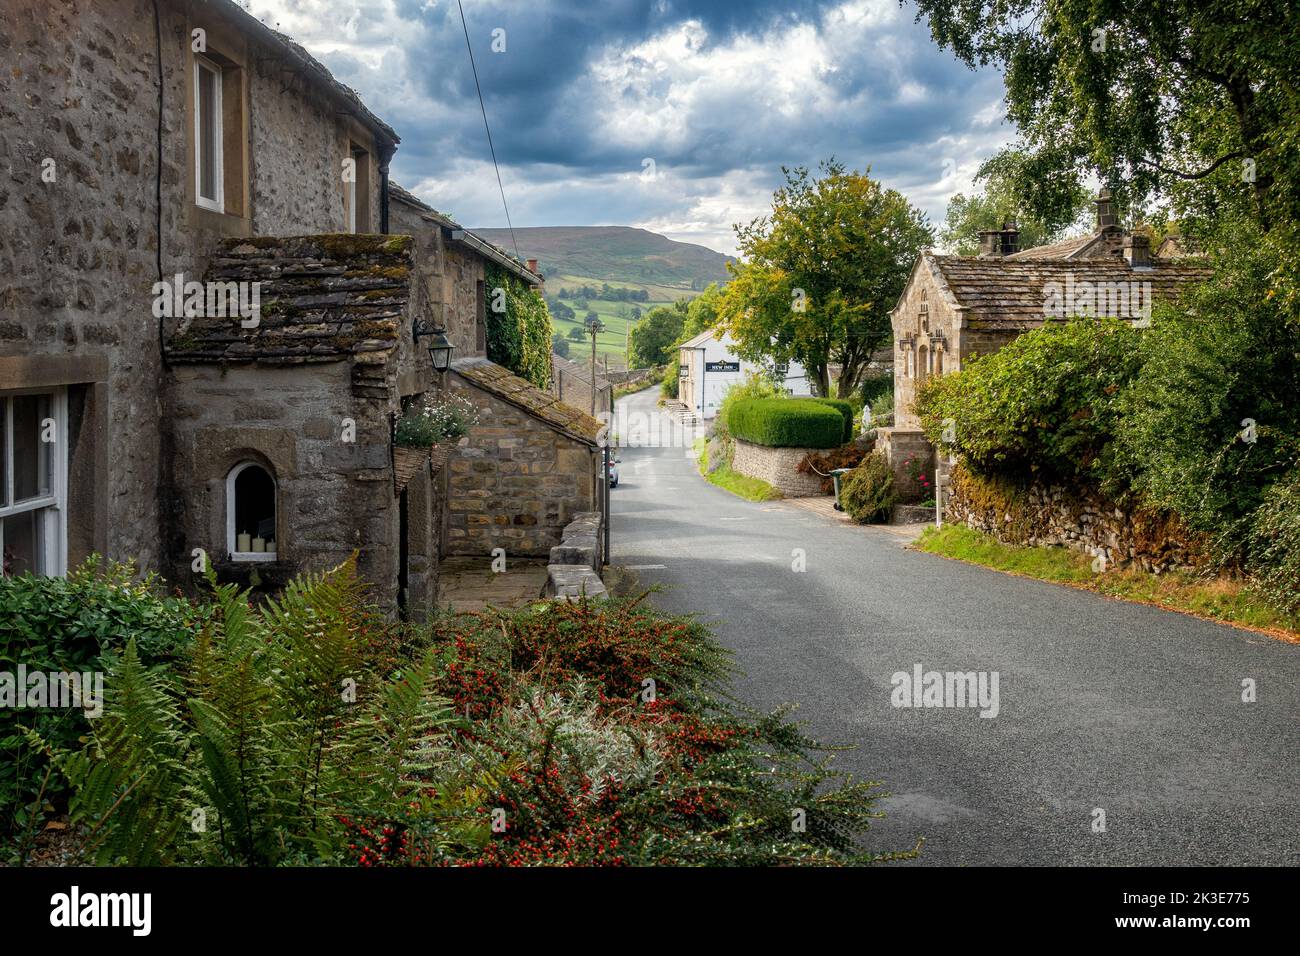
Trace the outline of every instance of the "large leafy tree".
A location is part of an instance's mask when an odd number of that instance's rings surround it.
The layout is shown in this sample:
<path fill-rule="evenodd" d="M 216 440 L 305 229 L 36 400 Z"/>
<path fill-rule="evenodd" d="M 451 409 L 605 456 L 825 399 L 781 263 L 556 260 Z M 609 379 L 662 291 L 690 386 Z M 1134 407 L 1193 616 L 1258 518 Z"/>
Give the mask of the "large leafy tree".
<path fill-rule="evenodd" d="M 950 248 L 960 255 L 975 255 L 978 251 L 980 231 L 1000 228 L 1005 221 L 1014 220 L 1018 223 L 1020 248 L 1025 249 L 1057 241 L 1070 226 L 1080 223 L 1091 207 L 1090 197 L 1077 172 L 1044 169 L 1048 156 L 1013 148 L 1000 151 L 982 164 L 975 178 L 982 191 L 968 195 L 959 193 L 950 198 L 940 238 Z"/>
<path fill-rule="evenodd" d="M 786 183 L 774 193 L 772 213 L 735 228 L 744 263 L 729 266 L 734 276 L 718 303 L 718 317 L 736 339 L 740 355 L 752 360 L 799 361 L 817 381 L 821 394 L 830 395 L 830 365 L 839 365 L 838 394 L 846 397 L 857 387 L 873 352 L 893 339 L 889 314 L 901 292 L 918 253 L 934 240 L 924 216 L 898 192 L 886 189 L 866 174 L 848 170 L 831 159 L 821 164 L 819 178 L 803 167 L 783 168 Z"/>
<path fill-rule="evenodd" d="M 1242 216 L 1258 222 L 1281 259 L 1275 283 L 1291 300 L 1300 259 L 1293 240 L 1300 217 L 1300 93 L 1295 64 L 1300 61 L 1300 20 L 1293 0 L 962 0 L 917 0 L 918 18 L 927 17 L 934 37 L 970 65 L 996 64 L 1005 70 L 1008 114 L 1024 135 L 1032 155 L 1046 155 L 1059 171 L 1097 173 L 1114 189 L 1121 203 L 1137 210 L 1148 203 L 1177 215 L 1184 230 L 1212 237 L 1213 226 Z"/>
<path fill-rule="evenodd" d="M 671 306 L 660 306 L 650 310 L 630 331 L 630 344 L 629 365 L 633 368 L 644 368 L 660 366 L 670 362 L 673 347 L 681 338 L 688 308 L 686 300 L 680 300 Z"/>

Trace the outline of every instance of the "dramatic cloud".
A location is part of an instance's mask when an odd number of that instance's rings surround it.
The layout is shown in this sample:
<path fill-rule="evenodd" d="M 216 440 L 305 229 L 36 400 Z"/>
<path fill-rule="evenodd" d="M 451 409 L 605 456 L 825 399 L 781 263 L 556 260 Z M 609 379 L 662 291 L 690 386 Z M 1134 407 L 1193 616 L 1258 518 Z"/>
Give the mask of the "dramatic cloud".
<path fill-rule="evenodd" d="M 731 225 L 764 212 L 785 165 L 812 165 L 832 155 L 848 166 L 871 171 L 938 220 L 951 194 L 967 188 L 979 162 L 1012 138 L 1003 122 L 1001 77 L 989 71 L 973 73 L 932 43 L 925 26 L 895 0 L 853 0 L 838 3 L 671 0 L 462 0 L 512 220 L 515 225 L 633 224 L 734 253 Z M 393 164 L 394 178 L 437 207 L 474 226 L 505 225 L 457 3 L 449 0 L 251 0 L 250 11 L 299 40 L 397 129 L 404 141 Z"/>

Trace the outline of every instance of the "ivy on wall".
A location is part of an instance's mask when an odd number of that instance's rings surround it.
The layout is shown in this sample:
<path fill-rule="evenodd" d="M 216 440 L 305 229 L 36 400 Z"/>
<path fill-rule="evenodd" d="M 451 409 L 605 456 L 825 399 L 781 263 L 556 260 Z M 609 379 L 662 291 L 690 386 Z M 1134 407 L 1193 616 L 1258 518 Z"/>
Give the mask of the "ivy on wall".
<path fill-rule="evenodd" d="M 550 313 L 542 297 L 529 285 L 504 269 L 497 267 L 487 267 L 485 278 L 487 299 L 486 346 L 488 359 L 506 368 L 540 388 L 547 389 L 550 383 L 552 327 Z"/>

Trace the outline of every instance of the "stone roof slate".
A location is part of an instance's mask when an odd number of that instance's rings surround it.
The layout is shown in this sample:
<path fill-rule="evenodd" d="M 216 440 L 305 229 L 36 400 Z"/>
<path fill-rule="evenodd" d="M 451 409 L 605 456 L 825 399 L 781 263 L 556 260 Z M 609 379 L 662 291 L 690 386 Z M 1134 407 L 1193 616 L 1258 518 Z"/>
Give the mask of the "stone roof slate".
<path fill-rule="evenodd" d="M 499 365 L 481 357 L 469 357 L 453 361 L 451 368 L 462 378 L 486 392 L 519 408 L 551 428 L 590 445 L 596 445 L 604 425 L 586 413 L 567 404 Z"/>
<path fill-rule="evenodd" d="M 1152 299 L 1172 300 L 1187 283 L 1207 279 L 1211 270 L 1181 261 L 1154 261 L 1151 269 L 1134 269 L 1121 257 L 1066 259 L 1024 259 L 947 256 L 925 253 L 924 257 L 963 313 L 969 327 L 1025 329 L 1041 326 L 1045 320 L 1046 284 L 1053 282 L 1064 288 L 1067 281 L 1096 283 L 1149 282 Z"/>
<path fill-rule="evenodd" d="M 367 353 L 370 361 L 383 361 L 395 346 L 406 316 L 410 296 L 411 238 L 407 236 L 330 234 L 298 237 L 255 237 L 222 241 L 204 279 L 208 282 L 260 282 L 260 313 L 258 326 L 244 330 L 238 317 L 199 316 L 179 319 L 166 341 L 166 354 L 170 362 L 196 364 L 242 362 L 280 364 L 337 361 Z"/>

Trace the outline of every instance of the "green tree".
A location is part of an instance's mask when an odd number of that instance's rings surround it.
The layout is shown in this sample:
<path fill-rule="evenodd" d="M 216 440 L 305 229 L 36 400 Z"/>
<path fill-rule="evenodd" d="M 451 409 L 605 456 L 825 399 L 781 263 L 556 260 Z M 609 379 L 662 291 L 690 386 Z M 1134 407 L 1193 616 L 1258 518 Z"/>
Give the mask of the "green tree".
<path fill-rule="evenodd" d="M 575 325 L 568 330 L 567 335 L 568 339 L 575 342 L 579 342 L 583 340 L 585 336 L 585 333 L 582 327 Z"/>
<path fill-rule="evenodd" d="M 561 357 L 568 357 L 570 352 L 570 345 L 568 340 L 558 333 L 554 333 L 552 340 L 552 351 Z"/>
<path fill-rule="evenodd" d="M 722 287 L 715 283 L 710 283 L 699 296 L 689 301 L 682 336 L 683 341 L 717 325 L 720 321 L 719 310 L 723 293 Z"/>
<path fill-rule="evenodd" d="M 1044 157 L 1029 154 L 1019 149 L 1005 149 L 982 164 L 975 178 L 982 187 L 980 192 L 969 195 L 958 193 L 950 199 L 940 237 L 943 243 L 959 255 L 973 255 L 979 252 L 978 232 L 999 229 L 1005 221 L 1014 220 L 1019 226 L 1019 248 L 1026 249 L 1056 241 L 1064 231 L 1084 217 L 1090 208 L 1090 198 L 1077 173 L 1045 175 L 1041 167 Z"/>
<path fill-rule="evenodd" d="M 648 311 L 645 316 L 631 328 L 629 363 L 632 368 L 647 368 L 671 363 L 674 346 L 680 341 L 687 314 L 687 307 L 683 299 L 671 306 L 660 306 Z M 674 377 L 676 373 L 675 363 L 671 364 Z"/>
<path fill-rule="evenodd" d="M 736 341 L 739 354 L 750 360 L 798 361 L 815 377 L 822 395 L 830 395 L 830 365 L 839 365 L 838 396 L 847 397 L 855 390 L 873 352 L 893 339 L 889 315 L 921 250 L 934 240 L 924 216 L 899 193 L 885 188 L 865 174 L 849 171 L 832 159 L 821 164 L 821 178 L 814 178 L 806 168 L 782 168 L 787 182 L 774 193 L 772 213 L 735 228 L 745 262 L 728 266 L 733 276 L 719 302 L 719 316 Z"/>
<path fill-rule="evenodd" d="M 1269 232 L 1279 228 L 1291 241 L 1271 240 L 1281 264 L 1272 286 L 1293 306 L 1291 320 L 1297 320 L 1295 279 L 1300 272 L 1300 254 L 1294 241 L 1300 221 L 1300 86 L 1295 80 L 1300 53 L 1300 18 L 1290 0 L 1010 0 L 917 0 L 918 18 L 926 16 L 935 39 L 971 66 L 994 63 L 1005 70 L 1008 114 L 1024 135 L 1029 154 L 1043 156 L 1056 174 L 1096 173 L 1112 187 L 1121 203 L 1138 210 L 1148 203 L 1169 208 L 1189 234 L 1211 232 L 1217 224 L 1243 216 L 1254 220 Z M 1051 214 L 1039 196 L 1037 214 Z"/>

